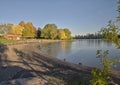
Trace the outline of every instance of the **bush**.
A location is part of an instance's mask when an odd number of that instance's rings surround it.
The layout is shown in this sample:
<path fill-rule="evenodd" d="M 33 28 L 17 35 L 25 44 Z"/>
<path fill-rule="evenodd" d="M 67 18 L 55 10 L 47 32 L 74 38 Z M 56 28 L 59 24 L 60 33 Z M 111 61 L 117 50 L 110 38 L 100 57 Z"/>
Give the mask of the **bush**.
<path fill-rule="evenodd" d="M 97 57 L 99 60 L 102 66 L 102 69 L 97 68 L 93 69 L 91 73 L 92 75 L 92 79 L 90 81 L 91 84 L 94 85 L 108 85 L 110 81 L 111 82 L 112 81 L 113 82 L 112 78 L 110 76 L 111 72 L 112 74 L 112 69 L 113 65 L 117 62 L 120 62 L 120 60 L 117 58 L 116 58 L 112 60 L 108 57 L 109 52 L 107 51 L 109 50 L 102 52 L 102 50 L 98 50 L 97 53 Z"/>

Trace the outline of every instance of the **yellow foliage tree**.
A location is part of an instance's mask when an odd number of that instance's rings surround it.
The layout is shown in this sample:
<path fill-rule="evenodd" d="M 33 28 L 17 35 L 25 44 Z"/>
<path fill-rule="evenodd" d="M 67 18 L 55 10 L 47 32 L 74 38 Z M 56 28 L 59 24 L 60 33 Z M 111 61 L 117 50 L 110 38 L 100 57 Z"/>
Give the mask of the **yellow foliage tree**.
<path fill-rule="evenodd" d="M 21 33 L 23 33 L 22 36 L 25 37 L 36 37 L 36 29 L 33 25 L 32 22 L 27 22 L 24 26 L 23 32 Z"/>
<path fill-rule="evenodd" d="M 68 37 L 65 35 L 65 31 L 63 29 L 59 29 L 58 32 L 58 38 L 61 39 L 66 39 Z"/>
<path fill-rule="evenodd" d="M 15 34 L 22 35 L 22 32 L 23 30 L 25 28 L 19 25 L 12 25 L 11 32 L 9 33 Z"/>

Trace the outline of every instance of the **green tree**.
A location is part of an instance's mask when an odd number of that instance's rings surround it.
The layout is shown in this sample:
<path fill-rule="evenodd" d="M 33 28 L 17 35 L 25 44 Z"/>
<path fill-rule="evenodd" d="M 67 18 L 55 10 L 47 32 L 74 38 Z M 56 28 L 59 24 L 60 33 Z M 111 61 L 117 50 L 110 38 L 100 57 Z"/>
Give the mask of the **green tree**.
<path fill-rule="evenodd" d="M 114 81 L 112 79 L 110 75 L 112 72 L 112 68 L 116 62 L 120 62 L 120 60 L 117 58 L 116 58 L 112 60 L 108 57 L 108 53 L 109 55 L 108 50 L 103 52 L 101 51 L 103 50 L 98 50 L 96 56 L 97 54 L 97 57 L 100 62 L 102 66 L 102 69 L 97 68 L 93 69 L 91 73 L 92 73 L 92 80 L 90 81 L 92 85 L 109 85 L 111 82 L 112 84 L 113 85 L 113 84 L 116 85 Z"/>
<path fill-rule="evenodd" d="M 46 39 L 56 39 L 57 37 L 57 26 L 54 24 L 47 24 L 47 26 L 46 24 L 44 28 L 43 28 L 41 36 Z"/>
<path fill-rule="evenodd" d="M 100 30 L 102 31 L 100 31 L 103 37 L 104 38 L 113 42 L 114 42 L 117 47 L 120 47 L 120 40 L 118 36 L 120 35 L 120 30 L 119 26 L 117 26 L 111 21 L 109 21 L 107 26 L 102 29 Z"/>
<path fill-rule="evenodd" d="M 118 10 L 117 8 L 118 14 L 117 21 L 120 21 L 120 0 L 118 2 Z"/>
<path fill-rule="evenodd" d="M 39 27 L 38 26 L 37 33 L 37 38 L 41 38 L 42 29 Z"/>
<path fill-rule="evenodd" d="M 108 81 L 112 81 L 110 85 L 119 85 L 115 83 L 111 78 L 109 74 L 112 73 L 112 69 L 111 68 L 116 62 L 120 62 L 120 60 L 117 58 L 116 58 L 112 60 L 108 57 L 108 51 L 104 51 L 103 54 L 101 50 L 100 49 L 97 53 L 97 57 L 100 61 L 101 65 L 102 63 L 103 69 L 95 68 L 97 69 L 92 70 L 92 77 L 93 77 L 91 81 L 90 81 L 92 85 L 109 85 L 110 82 Z M 111 21 L 109 21 L 107 26 L 100 31 L 104 39 L 106 39 L 112 41 L 119 49 L 120 47 L 120 40 L 118 36 L 120 35 L 120 30 L 119 26 L 115 25 L 116 24 Z M 119 0 L 118 5 L 118 7 L 119 17 L 117 17 L 117 21 L 120 21 L 120 0 Z"/>

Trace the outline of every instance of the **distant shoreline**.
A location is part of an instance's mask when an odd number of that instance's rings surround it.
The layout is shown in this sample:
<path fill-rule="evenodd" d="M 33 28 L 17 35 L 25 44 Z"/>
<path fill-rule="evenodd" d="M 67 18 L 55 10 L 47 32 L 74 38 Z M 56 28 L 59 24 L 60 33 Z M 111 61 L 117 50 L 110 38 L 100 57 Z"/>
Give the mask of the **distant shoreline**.
<path fill-rule="evenodd" d="M 27 39 L 25 40 L 21 40 L 14 42 L 1 43 L 0 44 L 1 47 L 7 45 L 7 46 L 12 45 L 17 45 L 30 44 L 37 43 L 41 44 L 45 43 L 43 44 L 54 42 L 61 42 L 57 40 L 41 40 L 31 39 Z"/>
<path fill-rule="evenodd" d="M 45 44 L 45 43 L 62 42 L 62 41 L 73 41 L 73 40 L 51 40 L 51 39 L 26 39 L 26 40 L 20 40 L 15 42 L 5 43 L 3 45 L 28 44 L 28 43 L 44 43 Z M 1 44 L 2 45 L 2 44 Z"/>

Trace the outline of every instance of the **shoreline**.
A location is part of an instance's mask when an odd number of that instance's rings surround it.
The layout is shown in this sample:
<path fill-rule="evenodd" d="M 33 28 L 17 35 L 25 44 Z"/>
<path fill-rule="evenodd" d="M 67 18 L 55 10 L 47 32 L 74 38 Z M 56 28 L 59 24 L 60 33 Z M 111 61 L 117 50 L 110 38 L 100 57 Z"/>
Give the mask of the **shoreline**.
<path fill-rule="evenodd" d="M 74 64 L 67 62 L 66 61 L 51 57 L 40 50 L 39 51 L 38 45 L 47 43 L 56 42 L 60 42 L 61 40 L 60 41 L 48 40 L 44 40 L 41 42 L 28 42 L 24 44 L 12 44 L 4 45 L 4 47 L 2 48 L 0 48 L 1 49 L 0 52 L 1 59 L 0 68 L 3 70 L 0 70 L 0 76 L 5 76 L 2 78 L 0 78 L 0 82 L 11 80 L 21 79 L 33 77 L 36 78 L 38 78 L 44 81 L 47 80 L 47 82 L 51 80 L 49 79 L 53 79 L 50 81 L 56 81 L 60 80 L 60 82 L 67 82 L 73 80 L 74 78 L 83 76 L 89 78 L 90 78 L 92 67 L 85 66 L 77 64 Z M 118 76 L 118 73 L 114 74 L 116 78 L 120 79 L 120 71 Z M 15 71 L 11 72 L 12 68 Z M 19 76 L 22 75 L 24 76 Z M 0 85 L 2 85 L 1 83 Z"/>
<path fill-rule="evenodd" d="M 26 44 L 29 43 L 27 44 L 32 43 L 46 43 L 59 42 L 63 40 L 50 40 L 42 39 L 38 40 L 34 39 L 29 39 L 27 40 L 21 40 L 16 42 L 10 43 L 6 43 L 3 45 L 9 45 L 22 44 Z"/>
<path fill-rule="evenodd" d="M 0 62 L 1 62 L 0 65 L 1 70 L 0 71 L 0 76 L 5 76 L 2 78 L 0 78 L 0 82 L 2 82 L 15 79 L 15 80 L 17 79 L 33 77 L 40 77 L 40 79 L 49 81 L 49 79 L 52 79 L 52 81 L 56 81 L 60 80 L 62 82 L 66 82 L 72 79 L 73 79 L 73 77 L 80 75 L 88 75 L 90 74 L 90 70 L 91 68 L 76 64 L 74 64 L 60 60 L 56 58 L 51 57 L 40 50 L 38 50 L 39 48 L 37 47 L 38 45 L 53 42 L 60 42 L 58 41 L 48 41 L 44 40 L 44 41 L 35 44 L 30 42 L 26 44 L 8 44 L 3 46 L 0 51 L 1 51 L 0 54 L 1 57 Z M 26 73 L 26 74 L 24 73 L 25 71 Z M 19 76 L 22 75 L 24 76 Z M 1 83 L 0 85 L 2 85 Z"/>

